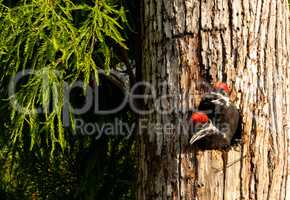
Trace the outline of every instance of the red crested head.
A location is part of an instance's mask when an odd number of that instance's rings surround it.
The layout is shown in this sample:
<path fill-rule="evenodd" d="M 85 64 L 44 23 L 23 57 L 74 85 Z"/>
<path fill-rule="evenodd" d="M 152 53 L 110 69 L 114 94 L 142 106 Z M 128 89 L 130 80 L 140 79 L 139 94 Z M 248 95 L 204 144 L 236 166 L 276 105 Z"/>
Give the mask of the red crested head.
<path fill-rule="evenodd" d="M 196 112 L 194 113 L 193 113 L 191 117 L 191 121 L 194 123 L 207 123 L 209 120 L 208 116 L 206 116 L 208 115 L 202 112 Z"/>
<path fill-rule="evenodd" d="M 230 92 L 230 88 L 229 87 L 226 83 L 219 82 L 214 84 L 214 89 L 217 89 L 225 91 L 227 94 Z"/>

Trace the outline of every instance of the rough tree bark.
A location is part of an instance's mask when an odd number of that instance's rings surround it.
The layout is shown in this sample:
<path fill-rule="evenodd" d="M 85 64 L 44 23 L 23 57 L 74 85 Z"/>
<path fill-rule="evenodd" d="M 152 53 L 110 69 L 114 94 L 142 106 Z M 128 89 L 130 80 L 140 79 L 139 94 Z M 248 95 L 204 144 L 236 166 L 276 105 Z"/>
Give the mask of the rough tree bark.
<path fill-rule="evenodd" d="M 139 146 L 138 199 L 197 199 L 201 200 L 270 199 L 286 199 L 288 162 L 288 141 L 290 113 L 290 65 L 289 61 L 290 53 L 290 45 L 288 13 L 288 2 L 284 0 L 142 0 L 142 33 L 143 37 L 142 60 L 142 80 L 148 82 L 156 89 L 156 99 L 148 98 L 144 104 L 144 108 L 151 109 L 161 105 L 161 111 L 170 108 L 179 108 L 170 114 L 161 114 L 156 109 L 152 114 L 140 116 Z M 179 109 L 196 108 L 203 90 L 200 85 L 201 81 L 212 83 L 218 81 L 225 81 L 232 87 L 231 98 L 239 108 L 242 118 L 242 126 L 241 130 L 242 140 L 241 144 L 231 146 L 228 150 L 200 150 L 188 144 L 189 138 L 188 131 L 178 129 L 179 125 L 188 123 L 185 113 L 178 112 Z M 172 129 L 162 126 L 168 123 L 174 125 Z M 151 93 L 148 88 L 144 94 Z M 195 99 L 187 98 L 191 96 Z"/>

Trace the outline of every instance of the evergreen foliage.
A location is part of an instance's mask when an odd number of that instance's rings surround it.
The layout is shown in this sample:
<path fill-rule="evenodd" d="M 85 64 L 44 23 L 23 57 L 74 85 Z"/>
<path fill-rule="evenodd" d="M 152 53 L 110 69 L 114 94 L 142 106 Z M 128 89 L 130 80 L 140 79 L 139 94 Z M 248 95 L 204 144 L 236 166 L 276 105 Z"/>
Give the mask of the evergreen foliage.
<path fill-rule="evenodd" d="M 79 104 L 79 96 L 85 96 L 86 87 L 92 79 L 96 79 L 100 85 L 108 86 L 101 91 L 102 102 L 109 104 L 119 98 L 114 89 L 107 85 L 97 73 L 101 68 L 109 75 L 111 67 L 115 67 L 119 60 L 116 49 L 126 49 L 126 37 L 128 26 L 125 9 L 122 1 L 105 0 L 0 0 L 0 79 L 1 83 L 0 90 L 1 99 L 0 116 L 0 199 L 10 200 L 15 199 L 31 199 L 34 194 L 40 199 L 80 199 L 84 200 L 99 199 L 134 199 L 134 193 L 135 147 L 133 138 L 126 140 L 120 136 L 105 136 L 96 141 L 93 137 L 81 135 L 74 130 L 74 117 L 80 117 L 88 122 L 101 124 L 112 121 L 117 117 L 131 124 L 134 118 L 127 109 L 112 116 L 98 116 L 89 112 L 82 116 L 76 116 L 70 113 L 70 127 L 63 128 L 63 118 L 65 87 L 72 85 L 77 81 L 84 81 L 84 88 L 81 94 L 74 95 L 73 99 Z M 26 70 L 34 70 L 35 73 L 26 76 L 15 86 L 17 93 L 9 97 L 8 90 L 10 79 Z M 16 109 L 15 101 L 21 105 L 21 110 Z M 36 112 L 40 107 L 44 113 Z"/>
<path fill-rule="evenodd" d="M 11 119 L 10 129 L 11 137 L 14 143 L 21 142 L 23 129 L 29 129 L 31 138 L 31 150 L 40 140 L 39 135 L 45 133 L 50 137 L 47 140 L 51 147 L 52 153 L 55 148 L 55 144 L 59 144 L 63 150 L 66 148 L 66 138 L 63 126 L 62 112 L 65 104 L 64 98 L 65 83 L 72 84 L 78 80 L 82 80 L 85 86 L 88 84 L 93 74 L 98 81 L 98 69 L 103 68 L 108 74 L 110 70 L 111 55 L 110 46 L 114 43 L 126 49 L 125 41 L 121 31 L 126 23 L 126 17 L 124 8 L 111 0 L 82 1 L 60 0 L 28 0 L 19 2 L 15 7 L 7 7 L 2 0 L 0 3 L 0 51 L 1 81 L 6 82 L 17 73 L 26 69 L 35 70 L 36 73 L 30 75 L 19 87 L 14 95 L 9 97 L 9 102 L 18 102 L 22 108 L 20 113 L 16 108 L 16 103 L 11 109 Z M 39 107 L 43 108 L 44 116 L 41 116 L 36 112 Z M 74 120 L 71 120 L 71 127 L 74 127 Z M 53 102 L 53 109 L 50 110 L 51 102 Z"/>

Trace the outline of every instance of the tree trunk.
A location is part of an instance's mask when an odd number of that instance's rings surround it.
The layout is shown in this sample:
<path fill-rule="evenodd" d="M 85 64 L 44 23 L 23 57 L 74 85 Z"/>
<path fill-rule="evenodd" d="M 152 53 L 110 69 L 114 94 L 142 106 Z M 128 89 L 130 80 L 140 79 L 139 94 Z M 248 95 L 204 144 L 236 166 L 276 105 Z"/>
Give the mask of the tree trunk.
<path fill-rule="evenodd" d="M 152 113 L 140 116 L 139 131 L 139 144 L 138 199 L 187 199 L 210 200 L 261 199 L 286 199 L 288 163 L 288 140 L 290 117 L 290 65 L 289 61 L 290 53 L 290 46 L 288 12 L 288 2 L 284 0 L 142 0 L 142 33 L 143 37 L 142 52 L 142 80 L 151 84 L 155 91 L 146 87 L 145 94 L 155 93 L 155 98 L 147 98 L 144 103 L 144 109 L 155 109 Z M 182 110 L 196 107 L 204 90 L 201 83 L 213 83 L 217 81 L 226 82 L 232 89 L 230 97 L 239 109 L 241 116 L 241 128 L 242 142 L 224 150 L 201 150 L 189 144 L 190 131 L 180 126 L 189 124 L 188 116 Z M 168 115 L 161 112 L 171 108 L 176 109 Z"/>

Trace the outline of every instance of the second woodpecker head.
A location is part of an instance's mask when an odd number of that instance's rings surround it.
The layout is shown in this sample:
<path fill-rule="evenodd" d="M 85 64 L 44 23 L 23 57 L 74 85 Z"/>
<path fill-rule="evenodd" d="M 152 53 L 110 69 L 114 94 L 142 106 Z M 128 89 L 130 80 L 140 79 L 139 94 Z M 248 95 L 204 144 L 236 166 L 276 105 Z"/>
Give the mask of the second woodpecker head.
<path fill-rule="evenodd" d="M 218 82 L 214 84 L 214 91 L 216 92 L 224 94 L 222 95 L 226 95 L 228 96 L 230 92 L 230 88 L 229 87 L 226 83 Z"/>

